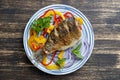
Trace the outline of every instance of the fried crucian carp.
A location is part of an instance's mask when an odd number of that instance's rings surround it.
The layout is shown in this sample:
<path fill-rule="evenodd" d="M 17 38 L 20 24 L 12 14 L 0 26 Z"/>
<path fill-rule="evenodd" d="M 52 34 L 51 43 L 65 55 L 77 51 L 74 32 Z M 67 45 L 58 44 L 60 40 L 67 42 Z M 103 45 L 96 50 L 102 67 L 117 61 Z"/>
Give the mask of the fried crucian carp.
<path fill-rule="evenodd" d="M 77 21 L 74 17 L 70 17 L 72 18 L 69 18 L 65 20 L 64 20 L 58 24 L 58 26 L 54 28 L 54 29 L 49 36 L 47 41 L 43 48 L 42 47 L 42 52 L 45 54 L 50 54 L 57 50 L 64 50 L 73 46 L 80 40 L 81 34 L 80 26 L 81 26 L 78 20 Z"/>

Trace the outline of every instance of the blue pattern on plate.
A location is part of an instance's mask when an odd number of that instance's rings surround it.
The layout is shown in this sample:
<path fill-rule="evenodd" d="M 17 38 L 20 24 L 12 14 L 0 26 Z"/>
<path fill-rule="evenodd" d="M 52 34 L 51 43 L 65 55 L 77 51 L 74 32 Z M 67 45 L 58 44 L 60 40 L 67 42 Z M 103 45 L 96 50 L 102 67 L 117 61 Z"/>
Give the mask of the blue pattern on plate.
<path fill-rule="evenodd" d="M 24 43 L 24 47 L 26 54 L 29 59 L 34 65 L 35 66 L 39 69 L 49 74 L 58 75 L 63 75 L 71 73 L 77 70 L 83 66 L 89 58 L 92 52 L 94 45 L 94 34 L 93 29 L 89 21 L 85 16 L 83 13 L 76 9 L 72 7 L 67 5 L 57 4 L 55 5 L 51 5 L 43 8 L 38 11 L 32 16 L 28 22 L 24 31 L 23 42 Z M 68 11 L 72 12 L 75 16 L 80 16 L 84 21 L 84 23 L 82 27 L 82 38 L 81 38 L 83 42 L 86 41 L 88 42 L 89 46 L 89 53 L 88 51 L 85 55 L 83 52 L 85 52 L 86 48 L 84 47 L 82 54 L 83 56 L 84 54 L 84 59 L 82 60 L 80 60 L 74 63 L 71 67 L 59 70 L 48 70 L 41 64 L 36 62 L 36 61 L 33 56 L 34 53 L 32 51 L 29 47 L 27 43 L 29 36 L 29 32 L 31 23 L 36 19 L 47 10 L 49 9 L 53 9 L 58 10 L 64 13 Z"/>

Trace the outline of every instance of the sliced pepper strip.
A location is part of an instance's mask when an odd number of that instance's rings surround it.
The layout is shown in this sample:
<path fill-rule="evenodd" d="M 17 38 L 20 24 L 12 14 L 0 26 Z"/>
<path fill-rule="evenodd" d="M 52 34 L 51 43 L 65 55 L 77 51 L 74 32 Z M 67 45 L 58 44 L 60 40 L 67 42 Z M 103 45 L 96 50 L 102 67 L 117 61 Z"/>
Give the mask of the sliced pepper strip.
<path fill-rule="evenodd" d="M 54 17 L 55 26 L 57 24 L 58 24 L 56 16 L 58 15 L 62 17 L 63 20 L 65 20 L 65 18 L 61 12 L 56 10 L 51 9 L 47 10 L 41 17 L 40 15 L 40 18 L 47 17 L 53 15 Z"/>
<path fill-rule="evenodd" d="M 56 54 L 56 50 L 53 54 L 52 58 L 51 58 L 50 62 L 46 63 L 45 64 L 42 60 L 41 64 L 44 64 L 42 65 L 47 66 L 51 64 L 54 59 L 54 58 Z"/>
<path fill-rule="evenodd" d="M 83 23 L 83 19 L 80 17 L 75 18 L 79 21 L 80 25 L 84 24 Z"/>
<path fill-rule="evenodd" d="M 36 37 L 36 33 L 35 30 L 31 29 L 30 30 L 30 36 L 32 36 Z"/>
<path fill-rule="evenodd" d="M 64 15 L 65 18 L 74 17 L 74 15 L 70 12 L 66 12 Z"/>
<path fill-rule="evenodd" d="M 59 24 L 62 20 L 62 17 L 60 16 L 58 17 L 56 18 L 58 19 L 56 19 Z"/>
<path fill-rule="evenodd" d="M 56 15 L 58 15 L 61 16 L 63 20 L 65 20 L 65 18 L 63 15 L 60 11 L 54 10 L 53 9 L 50 9 L 44 13 L 44 15 L 41 16 L 41 17 L 47 17 L 52 15 L 55 15 L 55 18 L 56 18 Z M 55 14 L 57 14 L 55 15 Z"/>
<path fill-rule="evenodd" d="M 82 26 L 79 26 L 80 30 L 82 30 Z"/>
<path fill-rule="evenodd" d="M 83 21 L 84 20 L 80 17 L 75 18 L 78 20 L 80 24 L 79 28 L 80 28 L 81 31 L 82 29 Z"/>
<path fill-rule="evenodd" d="M 28 44 L 29 46 L 33 51 L 37 51 L 38 49 L 42 48 L 46 41 L 47 41 L 45 37 L 41 35 L 42 36 L 37 37 L 36 34 L 36 32 L 32 29 L 30 29 L 30 36 L 28 40 Z"/>
<path fill-rule="evenodd" d="M 32 29 L 30 29 L 30 36 L 28 40 L 28 44 L 30 48 L 34 51 L 35 51 L 33 47 L 32 42 L 33 42 L 35 37 L 36 37 L 36 32 Z"/>
<path fill-rule="evenodd" d="M 54 10 L 52 9 L 50 9 L 46 11 L 45 12 L 41 17 L 40 15 L 40 18 L 47 17 L 53 15 L 57 16 L 56 15 L 56 14 Z M 52 15 L 51 12 L 50 11 L 52 11 Z M 48 15 L 48 13 L 49 13 L 49 14 Z M 56 18 L 56 17 L 55 16 L 55 18 Z"/>
<path fill-rule="evenodd" d="M 61 59 L 63 58 L 64 51 L 62 51 L 58 54 L 58 58 Z"/>
<path fill-rule="evenodd" d="M 47 40 L 44 36 L 40 35 L 42 36 L 36 37 L 35 36 L 34 41 L 39 44 L 40 43 L 45 44 Z"/>
<path fill-rule="evenodd" d="M 55 64 L 51 64 L 47 66 L 44 66 L 47 68 L 45 69 L 52 70 L 57 70 L 61 68 L 57 65 Z M 46 64 L 48 58 L 47 57 L 49 56 L 45 56 L 42 61 L 45 65 Z"/>
<path fill-rule="evenodd" d="M 54 20 L 56 25 L 57 24 L 56 17 L 56 12 L 52 9 L 47 10 L 41 17 L 40 15 L 40 18 L 47 17 L 53 15 L 54 15 Z"/>
<path fill-rule="evenodd" d="M 51 70 L 59 70 L 61 68 L 59 66 L 55 64 L 51 64 L 51 65 L 46 66 L 46 69 Z"/>
<path fill-rule="evenodd" d="M 44 28 L 44 29 L 41 35 L 43 35 L 45 38 L 45 36 L 47 33 L 47 28 Z"/>
<path fill-rule="evenodd" d="M 42 63 L 45 64 L 46 64 L 48 58 L 47 57 L 49 56 L 45 55 L 42 60 Z"/>
<path fill-rule="evenodd" d="M 49 28 L 47 28 L 47 33 L 50 34 L 54 28 L 53 24 L 52 26 L 51 24 Z"/>
<path fill-rule="evenodd" d="M 34 51 L 36 51 L 44 46 L 42 45 L 44 44 L 39 43 L 41 44 L 37 44 L 34 42 L 30 43 L 32 44 L 32 47 Z"/>
<path fill-rule="evenodd" d="M 30 38 L 28 40 L 28 44 L 31 49 L 34 50 L 34 49 L 31 43 L 33 41 L 34 37 L 35 36 L 30 36 Z"/>

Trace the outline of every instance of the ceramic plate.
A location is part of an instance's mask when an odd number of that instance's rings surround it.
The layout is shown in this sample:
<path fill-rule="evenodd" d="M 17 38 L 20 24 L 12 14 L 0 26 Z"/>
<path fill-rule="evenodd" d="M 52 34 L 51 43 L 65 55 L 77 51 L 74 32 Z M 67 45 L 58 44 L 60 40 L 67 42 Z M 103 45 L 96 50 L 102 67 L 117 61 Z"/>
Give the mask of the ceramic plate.
<path fill-rule="evenodd" d="M 81 68 L 86 62 L 89 58 L 92 52 L 94 45 L 94 34 L 93 29 L 89 21 L 83 13 L 75 8 L 71 6 L 59 4 L 55 4 L 57 5 L 53 5 L 47 6 L 37 11 L 30 19 L 27 24 L 25 28 L 24 33 L 23 39 L 24 47 L 26 54 L 29 59 L 34 65 L 35 66 L 42 71 L 48 73 L 48 74 L 57 75 L 63 75 L 71 73 Z M 80 49 L 81 53 L 83 56 L 84 57 L 83 60 L 79 60 L 75 61 L 73 65 L 67 68 L 65 68 L 58 70 L 48 70 L 40 63 L 38 63 L 34 57 L 34 53 L 29 47 L 27 42 L 29 38 L 29 33 L 32 22 L 36 19 L 40 17 L 38 16 L 42 16 L 40 15 L 42 14 L 47 10 L 49 9 L 52 9 L 62 11 L 60 12 L 64 13 L 68 11 L 72 13 L 76 16 L 80 16 L 83 19 L 84 23 L 82 27 L 82 35 L 81 40 L 83 43 L 83 45 L 85 41 L 86 43 L 86 44 L 81 47 L 83 49 Z M 89 46 L 84 46 L 87 45 Z"/>

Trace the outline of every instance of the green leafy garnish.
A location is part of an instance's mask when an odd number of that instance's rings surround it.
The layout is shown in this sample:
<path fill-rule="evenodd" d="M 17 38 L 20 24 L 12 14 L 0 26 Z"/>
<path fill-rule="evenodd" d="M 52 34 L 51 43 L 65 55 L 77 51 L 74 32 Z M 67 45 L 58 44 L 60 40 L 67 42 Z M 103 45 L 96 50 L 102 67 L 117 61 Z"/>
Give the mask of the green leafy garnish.
<path fill-rule="evenodd" d="M 34 20 L 34 22 L 33 22 L 31 27 L 35 30 L 38 35 L 40 31 L 41 32 L 44 28 L 48 28 L 50 26 L 50 22 L 52 18 L 51 16 L 47 17 L 41 18 Z"/>
<path fill-rule="evenodd" d="M 65 62 L 66 58 L 61 58 L 63 59 L 58 59 L 56 62 L 57 65 L 60 66 L 61 69 L 63 66 L 62 64 Z"/>
<path fill-rule="evenodd" d="M 78 58 L 83 59 L 83 55 L 82 57 L 80 50 L 79 52 L 80 47 L 81 49 L 82 43 L 81 43 L 71 52 L 74 53 Z"/>

